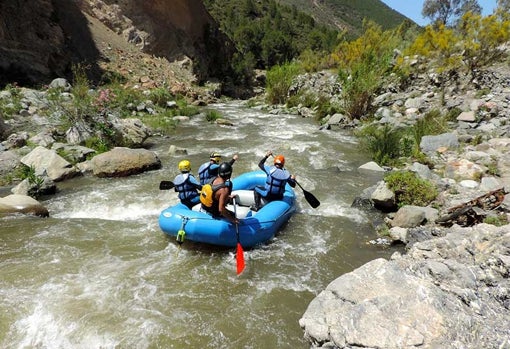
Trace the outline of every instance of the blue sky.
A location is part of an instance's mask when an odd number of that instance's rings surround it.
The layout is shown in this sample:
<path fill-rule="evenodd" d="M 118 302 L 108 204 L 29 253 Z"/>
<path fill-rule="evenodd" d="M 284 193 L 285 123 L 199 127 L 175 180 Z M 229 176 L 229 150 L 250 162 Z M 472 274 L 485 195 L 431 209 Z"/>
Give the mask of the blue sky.
<path fill-rule="evenodd" d="M 416 22 L 418 24 L 423 26 L 429 24 L 429 19 L 424 19 L 421 15 L 421 11 L 423 7 L 424 0 L 381 0 L 391 8 L 397 11 Z M 497 0 L 479 0 L 478 2 L 483 10 L 483 15 L 487 15 L 491 14 L 496 6 Z"/>

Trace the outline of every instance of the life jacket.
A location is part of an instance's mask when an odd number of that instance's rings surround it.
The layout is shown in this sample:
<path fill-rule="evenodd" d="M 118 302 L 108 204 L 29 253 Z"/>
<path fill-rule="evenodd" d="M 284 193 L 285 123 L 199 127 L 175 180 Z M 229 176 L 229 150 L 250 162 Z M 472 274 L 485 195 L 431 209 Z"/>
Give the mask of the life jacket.
<path fill-rule="evenodd" d="M 280 169 L 274 166 L 269 169 L 269 173 L 266 179 L 265 188 L 268 194 L 274 197 L 283 197 L 284 192 L 287 181 L 290 177 L 290 173 L 284 169 Z"/>
<path fill-rule="evenodd" d="M 215 195 L 218 190 L 222 188 L 228 188 L 230 194 L 232 190 L 232 183 L 229 179 L 223 183 L 214 185 L 212 184 L 216 177 L 215 177 L 204 185 L 203 186 L 200 195 L 201 207 L 214 216 L 220 216 L 219 207 L 219 201 L 215 199 Z"/>
<path fill-rule="evenodd" d="M 196 188 L 190 181 L 190 176 L 193 176 L 189 173 L 183 173 L 176 176 L 174 180 L 174 184 L 175 186 L 174 190 L 179 193 L 178 196 L 180 200 L 190 200 L 199 195 Z"/>
<path fill-rule="evenodd" d="M 198 173 L 200 184 L 204 185 L 217 176 L 217 170 L 219 167 L 219 165 L 209 162 L 202 164 L 199 168 Z"/>

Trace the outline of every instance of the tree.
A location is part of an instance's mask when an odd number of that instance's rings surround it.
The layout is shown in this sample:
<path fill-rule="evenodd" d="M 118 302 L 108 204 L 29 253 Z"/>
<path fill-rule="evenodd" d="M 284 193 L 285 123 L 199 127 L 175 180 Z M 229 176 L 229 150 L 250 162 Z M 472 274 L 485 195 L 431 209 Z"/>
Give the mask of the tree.
<path fill-rule="evenodd" d="M 481 14 L 481 9 L 477 0 L 425 0 L 422 10 L 422 15 L 427 18 L 431 19 L 434 23 L 438 22 L 446 25 L 461 17 L 467 12 L 471 12 L 475 14 Z"/>
<path fill-rule="evenodd" d="M 500 46 L 510 40 L 510 20 L 499 19 L 496 15 L 492 15 L 484 17 L 469 12 L 462 17 L 459 28 L 461 40 L 462 51 L 464 66 L 468 68 L 473 78 L 476 78 L 477 71 L 481 67 L 500 60 L 505 54 L 505 50 Z"/>
<path fill-rule="evenodd" d="M 510 18 L 510 0 L 498 0 L 497 7 L 497 12 L 502 18 L 506 18 L 506 19 Z"/>
<path fill-rule="evenodd" d="M 499 9 L 503 11 L 509 12 L 510 10 L 510 0 L 498 0 L 498 9 Z"/>

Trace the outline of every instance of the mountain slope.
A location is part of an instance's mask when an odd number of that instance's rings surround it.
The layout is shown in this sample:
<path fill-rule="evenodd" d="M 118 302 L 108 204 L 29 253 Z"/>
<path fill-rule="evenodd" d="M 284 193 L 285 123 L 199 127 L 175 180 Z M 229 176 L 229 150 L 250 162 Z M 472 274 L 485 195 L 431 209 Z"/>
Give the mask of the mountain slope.
<path fill-rule="evenodd" d="M 72 65 L 78 63 L 88 66 L 88 73 L 92 79 L 97 80 L 105 73 L 103 66 L 112 61 L 112 54 L 119 53 L 119 60 L 129 60 L 128 50 L 146 54 L 143 58 L 160 57 L 169 60 L 182 60 L 188 57 L 192 59 L 194 72 L 199 79 L 223 76 L 232 52 L 228 39 L 219 31 L 215 21 L 207 12 L 200 0 L 31 0 L 28 4 L 14 0 L 1 0 L 0 5 L 0 86 L 10 83 L 16 83 L 22 85 L 44 85 L 56 77 L 71 77 Z M 139 56 L 134 58 L 132 66 L 136 68 L 143 66 Z M 108 42 L 102 41 L 107 33 Z"/>
<path fill-rule="evenodd" d="M 295 6 L 300 10 L 309 14 L 318 22 L 332 26 L 339 30 L 346 30 L 350 36 L 355 36 L 360 33 L 363 19 L 368 18 L 379 24 L 384 29 L 389 29 L 397 26 L 405 20 L 411 20 L 395 11 L 379 0 L 279 0 L 280 3 Z"/>

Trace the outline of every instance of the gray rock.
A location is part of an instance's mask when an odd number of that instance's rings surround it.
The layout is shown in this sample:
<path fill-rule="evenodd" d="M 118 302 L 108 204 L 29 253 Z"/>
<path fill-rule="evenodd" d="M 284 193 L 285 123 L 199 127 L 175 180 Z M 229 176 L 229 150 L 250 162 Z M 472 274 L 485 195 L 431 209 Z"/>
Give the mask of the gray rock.
<path fill-rule="evenodd" d="M 99 177 L 120 177 L 127 176 L 161 168 L 161 162 L 157 155 L 153 152 L 145 149 L 132 149 L 121 147 L 117 147 L 109 151 L 98 155 L 91 159 L 91 163 L 93 174 Z"/>
<path fill-rule="evenodd" d="M 424 210 L 421 209 L 421 207 L 408 205 L 400 208 L 396 213 L 392 221 L 391 222 L 391 226 L 394 227 L 410 228 L 415 227 L 420 225 L 424 222 L 426 218 Z"/>
<path fill-rule="evenodd" d="M 44 217 L 49 217 L 49 212 L 46 207 L 45 207 L 36 200 L 29 196 L 12 194 L 14 195 L 9 195 L 0 199 L 0 214 L 7 214 L 20 213 L 34 215 Z"/>
<path fill-rule="evenodd" d="M 329 284 L 309 305 L 299 322 L 312 348 L 378 348 L 383 349 L 406 348 L 505 348 L 508 344 L 510 289 L 508 247 L 510 243 L 510 225 L 499 227 L 481 224 L 473 228 L 462 228 L 455 226 L 443 237 L 415 243 L 406 255 L 394 255 L 393 260 L 376 259 L 351 272 L 341 276 Z"/>
<path fill-rule="evenodd" d="M 373 201 L 375 207 L 385 211 L 387 210 L 391 210 L 395 209 L 396 205 L 395 198 L 395 194 L 389 189 L 384 181 L 380 181 L 371 196 L 371 200 Z"/>
<path fill-rule="evenodd" d="M 47 149 L 41 146 L 38 146 L 20 160 L 20 162 L 27 166 L 35 168 L 35 174 L 39 176 L 47 176 L 52 180 L 56 182 L 74 177 L 80 174 L 76 167 L 60 156 L 53 150 Z"/>
<path fill-rule="evenodd" d="M 437 151 L 440 147 L 445 147 L 449 149 L 456 149 L 459 145 L 459 143 L 456 135 L 452 133 L 445 133 L 440 135 L 430 136 L 423 136 L 420 143 L 420 148 L 423 152 L 428 153 L 432 153 Z"/>

